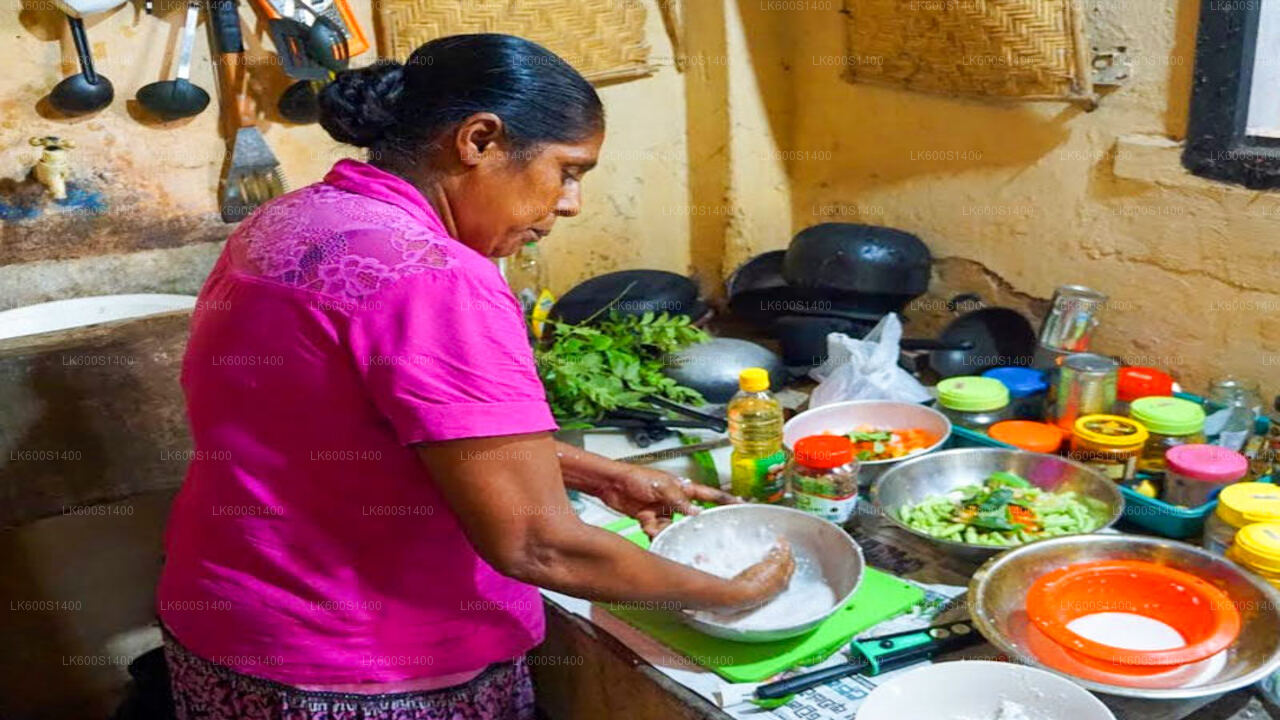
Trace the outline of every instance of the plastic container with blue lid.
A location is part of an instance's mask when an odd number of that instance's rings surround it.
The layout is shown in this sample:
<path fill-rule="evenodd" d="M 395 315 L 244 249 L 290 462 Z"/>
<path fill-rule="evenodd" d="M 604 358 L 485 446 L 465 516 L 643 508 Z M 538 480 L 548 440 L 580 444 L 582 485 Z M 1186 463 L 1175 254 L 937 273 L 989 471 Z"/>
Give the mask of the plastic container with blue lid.
<path fill-rule="evenodd" d="M 1011 399 L 1010 403 L 1013 417 L 1017 419 L 1043 421 L 1044 401 L 1048 388 L 1048 384 L 1042 371 L 1024 367 L 999 367 L 982 373 L 983 377 L 996 379 L 1008 388 Z"/>

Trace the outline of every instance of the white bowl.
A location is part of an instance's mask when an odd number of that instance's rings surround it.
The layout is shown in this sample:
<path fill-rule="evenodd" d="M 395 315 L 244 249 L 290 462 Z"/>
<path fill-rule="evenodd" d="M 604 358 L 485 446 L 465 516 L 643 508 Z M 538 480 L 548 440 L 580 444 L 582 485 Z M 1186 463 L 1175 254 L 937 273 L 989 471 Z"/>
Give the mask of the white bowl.
<path fill-rule="evenodd" d="M 1018 704 L 1029 720 L 1116 720 L 1105 705 L 1085 689 L 1055 674 L 1018 664 L 988 661 L 954 661 L 934 664 L 901 675 L 875 689 L 858 709 L 857 720 L 996 720 L 1000 715 L 1002 700 Z"/>
<path fill-rule="evenodd" d="M 861 426 L 889 429 L 923 428 L 936 435 L 939 439 L 924 451 L 900 458 L 864 462 L 860 464 L 859 485 L 869 485 L 883 472 L 897 463 L 939 449 L 950 438 L 952 425 L 948 418 L 937 410 L 920 404 L 900 402 L 860 400 L 832 404 L 808 410 L 795 416 L 784 425 L 784 443 L 788 450 L 794 451 L 795 443 L 802 438 L 813 435 L 830 434 L 846 434 Z"/>

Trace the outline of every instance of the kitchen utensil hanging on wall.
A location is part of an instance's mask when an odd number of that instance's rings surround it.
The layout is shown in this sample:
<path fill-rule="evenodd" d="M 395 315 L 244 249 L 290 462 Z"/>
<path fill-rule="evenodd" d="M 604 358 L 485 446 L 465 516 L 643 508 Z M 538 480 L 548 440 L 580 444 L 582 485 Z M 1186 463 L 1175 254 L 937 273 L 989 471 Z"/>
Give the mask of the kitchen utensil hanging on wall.
<path fill-rule="evenodd" d="M 327 21 L 327 25 L 336 30 L 346 38 L 348 58 L 360 55 L 369 49 L 370 45 L 362 29 L 356 20 L 347 0 L 254 0 L 254 4 L 268 21 L 279 19 L 291 19 L 308 26 L 313 24 L 312 18 L 324 17 Z"/>
<path fill-rule="evenodd" d="M 85 15 L 110 10 L 125 4 L 124 0 L 54 0 L 57 7 L 66 14 L 73 41 L 76 48 L 80 72 L 64 78 L 49 93 L 49 103 L 62 114 L 75 116 L 91 113 L 110 105 L 114 97 L 113 85 L 107 78 L 96 71 L 83 19 Z"/>
<path fill-rule="evenodd" d="M 279 163 L 256 125 L 256 108 L 246 89 L 247 77 L 237 0 L 209 0 L 210 31 L 214 50 L 212 54 L 219 80 L 220 105 L 226 122 L 230 141 L 230 158 L 220 184 L 219 197 L 220 214 L 224 222 L 233 223 L 241 221 L 259 205 L 283 193 L 285 186 Z"/>
<path fill-rule="evenodd" d="M 165 120 L 172 120 L 195 116 L 206 108 L 210 100 L 208 93 L 189 81 L 192 50 L 200 6 L 197 1 L 188 2 L 180 43 L 178 66 L 174 79 L 150 83 L 138 90 L 137 99 L 148 111 Z"/>

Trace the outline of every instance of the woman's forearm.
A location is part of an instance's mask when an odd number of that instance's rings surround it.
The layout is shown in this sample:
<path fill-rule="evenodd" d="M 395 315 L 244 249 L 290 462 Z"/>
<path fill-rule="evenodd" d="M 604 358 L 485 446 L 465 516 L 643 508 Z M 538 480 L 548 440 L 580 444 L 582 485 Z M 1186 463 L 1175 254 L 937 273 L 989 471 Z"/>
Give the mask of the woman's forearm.
<path fill-rule="evenodd" d="M 568 488 L 595 495 L 600 493 L 607 485 L 620 479 L 631 466 L 616 461 L 563 442 L 555 441 L 555 448 L 564 484 Z"/>

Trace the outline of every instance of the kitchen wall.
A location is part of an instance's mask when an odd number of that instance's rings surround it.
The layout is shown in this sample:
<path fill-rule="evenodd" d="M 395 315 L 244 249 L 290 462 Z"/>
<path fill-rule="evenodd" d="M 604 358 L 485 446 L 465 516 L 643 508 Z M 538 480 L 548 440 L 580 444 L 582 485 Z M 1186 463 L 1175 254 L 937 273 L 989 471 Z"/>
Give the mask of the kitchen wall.
<path fill-rule="evenodd" d="M 196 292 L 231 227 L 217 219 L 215 198 L 226 145 L 218 130 L 216 105 L 193 119 L 160 124 L 144 117 L 133 98 L 140 86 L 172 75 L 174 47 L 186 4 L 172 0 L 156 0 L 158 17 L 146 15 L 139 0 L 87 21 L 96 67 L 115 84 L 116 102 L 96 115 L 75 119 L 59 118 L 42 98 L 65 75 L 78 71 L 64 16 L 48 0 L 23 0 L 21 12 L 0 14 L 0 34 L 7 38 L 5 75 L 0 78 L 0 216 L 9 220 L 0 224 L 0 309 L 65 297 L 118 292 Z M 655 75 L 601 88 L 610 118 L 605 160 L 591 175 L 586 213 L 565 227 L 548 247 L 554 284 L 561 288 L 596 272 L 643 266 L 686 271 L 689 265 L 684 89 L 659 12 L 650 6 L 648 27 Z M 261 101 L 261 127 L 293 188 L 317 181 L 335 160 L 360 151 L 332 142 L 320 127 L 283 125 L 273 104 L 289 81 L 270 58 L 271 41 L 245 4 L 252 91 Z M 40 134 L 73 139 L 75 203 L 61 208 L 32 198 L 42 191 L 27 175 L 40 154 L 27 140 Z M 217 98 L 203 25 L 197 35 L 191 80 Z M 351 0 L 366 31 L 373 34 L 373 0 Z M 372 61 L 373 50 L 357 60 Z"/>
<path fill-rule="evenodd" d="M 781 54 L 752 53 L 761 80 L 780 74 L 787 79 L 770 84 L 764 97 L 784 140 L 794 229 L 832 220 L 895 226 L 919 234 L 940 260 L 933 291 L 940 298 L 969 288 L 1035 311 L 1059 283 L 1084 283 L 1110 294 L 1097 347 L 1135 363 L 1163 366 L 1196 389 L 1211 377 L 1230 371 L 1260 380 L 1271 395 L 1280 390 L 1280 289 L 1273 280 L 1280 255 L 1280 193 L 1251 191 L 1193 178 L 1180 168 L 1178 141 L 1185 133 L 1198 7 L 1196 0 L 1134 0 L 1100 3 L 1089 19 L 1127 46 L 1134 63 L 1131 80 L 1105 96 L 1094 113 L 1060 103 L 1004 104 L 936 97 L 848 83 L 840 76 L 847 66 L 840 2 L 770 2 L 739 0 L 747 36 L 754 47 L 778 48 L 777 34 L 784 35 Z M 785 238 L 757 234 L 744 239 L 743 255 L 785 246 Z M 942 316 L 937 303 L 922 302 L 910 313 L 935 326 Z"/>

